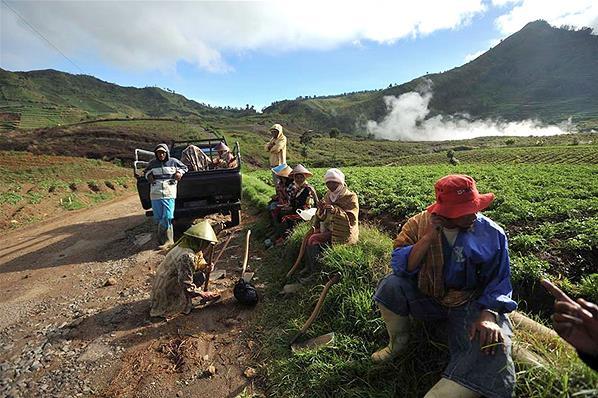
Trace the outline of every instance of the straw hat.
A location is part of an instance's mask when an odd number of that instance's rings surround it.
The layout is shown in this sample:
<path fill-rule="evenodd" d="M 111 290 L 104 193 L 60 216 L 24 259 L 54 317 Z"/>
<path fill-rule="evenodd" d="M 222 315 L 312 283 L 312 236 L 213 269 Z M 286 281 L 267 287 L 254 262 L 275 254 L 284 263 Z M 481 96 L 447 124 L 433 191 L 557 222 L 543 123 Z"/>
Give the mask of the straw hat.
<path fill-rule="evenodd" d="M 193 238 L 205 240 L 214 243 L 218 242 L 215 232 L 210 224 L 206 219 L 192 226 L 183 234 Z"/>
<path fill-rule="evenodd" d="M 276 176 L 283 177 L 289 177 L 289 176 L 292 171 L 291 167 L 285 164 L 283 164 L 271 169 Z"/>
<path fill-rule="evenodd" d="M 300 164 L 298 164 L 292 169 L 291 176 L 297 174 L 302 174 L 307 178 L 312 177 L 313 175 L 309 170 L 302 165 Z"/>

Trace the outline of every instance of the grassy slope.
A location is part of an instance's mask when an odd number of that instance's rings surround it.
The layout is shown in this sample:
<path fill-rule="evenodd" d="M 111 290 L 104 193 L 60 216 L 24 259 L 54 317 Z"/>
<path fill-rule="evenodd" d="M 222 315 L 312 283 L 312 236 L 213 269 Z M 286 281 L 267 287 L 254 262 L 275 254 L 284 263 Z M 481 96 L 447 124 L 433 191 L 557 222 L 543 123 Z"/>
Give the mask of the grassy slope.
<path fill-rule="evenodd" d="M 52 70 L 45 70 L 29 72 L 11 72 L 0 69 L 0 112 L 20 114 L 21 122 L 11 126 L 26 129 L 74 123 L 99 118 L 180 117 L 216 115 L 233 117 L 242 113 L 219 108 L 212 108 L 187 99 L 183 96 L 154 87 L 139 88 L 118 86 L 87 75 L 73 75 Z"/>
<path fill-rule="evenodd" d="M 133 191 L 135 186 L 130 169 L 117 166 L 107 162 L 69 157 L 53 156 L 38 156 L 22 152 L 0 152 L 0 209 L 0 230 L 16 228 L 70 211 L 90 206 Z"/>
<path fill-rule="evenodd" d="M 291 353 L 287 343 L 307 318 L 321 289 L 318 283 L 307 284 L 297 295 L 284 297 L 276 296 L 284 283 L 284 275 L 297 254 L 301 239 L 306 230 L 307 223 L 295 230 L 286 247 L 271 249 L 258 276 L 267 282 L 268 290 L 260 312 L 260 338 L 264 348 L 261 356 L 265 363 L 262 371 L 267 380 L 268 393 L 273 396 L 301 397 L 306 396 L 327 397 L 331 396 L 356 397 L 422 396 L 439 378 L 447 357 L 446 348 L 440 338 L 434 336 L 434 328 L 417 322 L 412 333 L 409 347 L 399 359 L 390 364 L 375 367 L 369 360 L 369 355 L 385 343 L 385 330 L 382 322 L 372 309 L 371 296 L 379 278 L 388 271 L 391 239 L 376 228 L 362 224 L 359 244 L 352 246 L 335 246 L 324 253 L 322 271 L 324 275 L 337 271 L 343 272 L 343 280 L 332 288 L 325 302 L 322 313 L 305 338 L 312 337 L 332 331 L 336 332 L 334 344 L 322 349 Z M 591 396 L 591 390 L 598 382 L 598 376 L 580 362 L 573 351 L 560 341 L 545 340 L 524 332 L 518 332 L 516 338 L 547 361 L 548 367 L 530 368 L 518 363 L 518 381 L 516 387 L 516 397 L 543 397 L 566 396 L 577 393 L 581 396 Z M 267 201 L 273 189 L 253 174 L 244 176 L 246 198 L 261 206 Z M 429 344 L 429 337 L 436 343 Z"/>

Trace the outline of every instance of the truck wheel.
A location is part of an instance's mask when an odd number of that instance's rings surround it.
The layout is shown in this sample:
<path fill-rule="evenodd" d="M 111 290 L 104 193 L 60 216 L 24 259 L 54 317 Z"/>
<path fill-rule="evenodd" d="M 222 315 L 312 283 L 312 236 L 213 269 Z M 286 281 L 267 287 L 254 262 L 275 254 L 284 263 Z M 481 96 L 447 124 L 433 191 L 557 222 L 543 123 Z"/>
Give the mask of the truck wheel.
<path fill-rule="evenodd" d="M 239 225 L 241 220 L 241 210 L 231 210 L 230 214 L 231 216 L 231 220 L 228 224 L 227 222 L 227 227 L 233 227 Z"/>

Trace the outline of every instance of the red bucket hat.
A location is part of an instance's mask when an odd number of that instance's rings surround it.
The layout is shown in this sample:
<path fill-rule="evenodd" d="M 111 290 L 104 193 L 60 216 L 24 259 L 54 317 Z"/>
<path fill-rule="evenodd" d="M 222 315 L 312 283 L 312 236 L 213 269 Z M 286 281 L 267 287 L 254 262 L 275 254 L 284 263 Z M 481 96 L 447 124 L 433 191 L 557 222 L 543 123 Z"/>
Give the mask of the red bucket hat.
<path fill-rule="evenodd" d="M 457 218 L 468 214 L 472 214 L 485 209 L 491 204 L 495 197 L 493 193 L 480 194 L 477 189 L 475 180 L 471 177 L 466 175 L 448 175 L 438 180 L 435 185 L 436 202 L 429 206 L 426 211 L 448 218 Z"/>

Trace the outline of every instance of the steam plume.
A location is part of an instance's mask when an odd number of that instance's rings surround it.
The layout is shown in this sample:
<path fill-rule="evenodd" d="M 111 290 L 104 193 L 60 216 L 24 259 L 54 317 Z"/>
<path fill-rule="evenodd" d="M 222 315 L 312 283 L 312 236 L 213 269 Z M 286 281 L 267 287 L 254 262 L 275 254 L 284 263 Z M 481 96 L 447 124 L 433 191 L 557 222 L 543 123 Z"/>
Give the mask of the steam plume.
<path fill-rule="evenodd" d="M 571 119 L 558 125 L 545 125 L 537 120 L 526 120 L 511 122 L 498 121 L 490 119 L 478 120 L 470 120 L 468 115 L 438 115 L 428 118 L 430 101 L 433 95 L 431 87 L 431 81 L 427 80 L 418 91 L 404 93 L 398 97 L 392 96 L 383 97 L 389 112 L 381 122 L 369 120 L 366 124 L 367 131 L 379 138 L 394 140 L 436 141 L 465 139 L 484 136 L 541 136 L 562 134 L 571 131 Z"/>

